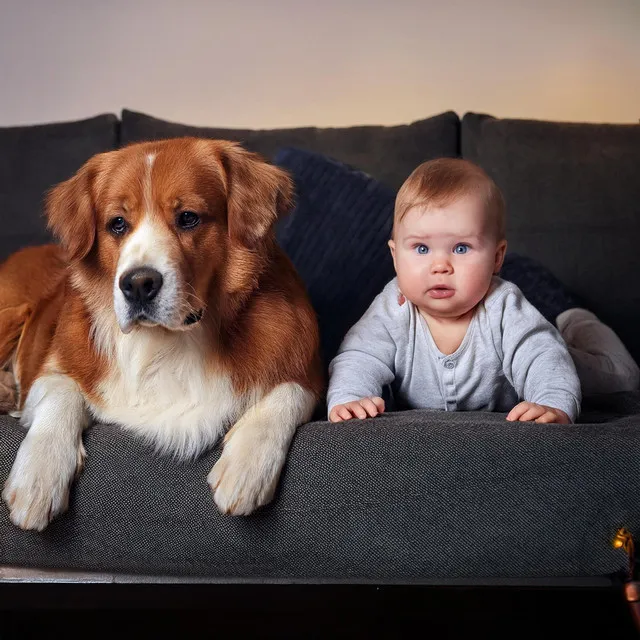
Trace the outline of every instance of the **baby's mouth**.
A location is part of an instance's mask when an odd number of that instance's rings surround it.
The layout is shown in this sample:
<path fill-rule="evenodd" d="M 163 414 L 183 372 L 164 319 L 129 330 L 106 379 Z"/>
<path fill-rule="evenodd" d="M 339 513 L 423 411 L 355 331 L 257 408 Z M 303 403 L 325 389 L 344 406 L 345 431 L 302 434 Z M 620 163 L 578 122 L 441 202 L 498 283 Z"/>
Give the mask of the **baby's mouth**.
<path fill-rule="evenodd" d="M 454 289 L 445 285 L 437 285 L 431 288 L 426 292 L 429 296 L 435 299 L 439 299 L 448 298 L 454 295 L 455 291 Z"/>

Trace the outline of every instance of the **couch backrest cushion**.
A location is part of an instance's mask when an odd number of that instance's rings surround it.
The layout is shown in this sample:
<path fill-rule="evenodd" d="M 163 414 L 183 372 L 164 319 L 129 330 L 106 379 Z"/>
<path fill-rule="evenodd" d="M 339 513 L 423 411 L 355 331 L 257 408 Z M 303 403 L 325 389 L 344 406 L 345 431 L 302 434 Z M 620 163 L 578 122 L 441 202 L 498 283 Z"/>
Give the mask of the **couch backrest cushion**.
<path fill-rule="evenodd" d="M 86 160 L 97 153 L 114 149 L 117 144 L 118 118 L 112 114 L 106 114 L 79 121 L 26 126 L 0 128 L 0 214 L 2 222 L 2 232 L 0 236 L 0 261 L 12 252 L 25 246 L 47 242 L 52 239 L 46 228 L 43 205 L 45 193 L 56 184 L 72 176 Z"/>
<path fill-rule="evenodd" d="M 343 163 L 363 171 L 392 188 L 398 188 L 414 168 L 425 160 L 441 156 L 454 157 L 459 154 L 459 116 L 451 111 L 406 125 L 392 126 L 359 126 L 335 128 L 323 128 L 311 127 L 263 130 L 197 127 L 166 121 L 125 109 L 122 113 L 121 141 L 123 145 L 138 141 L 186 136 L 194 136 L 232 140 L 242 142 L 246 148 L 259 153 L 270 161 L 279 147 L 294 147 L 329 155 Z"/>
<path fill-rule="evenodd" d="M 640 362 L 640 284 L 640 125 L 564 123 L 494 118 L 486 115 L 468 113 L 463 118 L 461 132 L 462 156 L 481 165 L 493 178 L 505 195 L 508 214 L 507 231 L 510 250 L 533 257 L 542 262 L 595 313 L 618 333 L 636 359 Z"/>

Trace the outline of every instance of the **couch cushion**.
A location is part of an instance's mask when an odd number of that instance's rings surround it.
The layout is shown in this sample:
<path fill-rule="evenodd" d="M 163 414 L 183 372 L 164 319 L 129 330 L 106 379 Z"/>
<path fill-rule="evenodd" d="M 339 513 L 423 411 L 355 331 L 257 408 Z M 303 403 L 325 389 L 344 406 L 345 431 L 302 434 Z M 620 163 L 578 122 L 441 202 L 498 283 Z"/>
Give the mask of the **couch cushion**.
<path fill-rule="evenodd" d="M 414 168 L 424 160 L 442 156 L 455 157 L 459 152 L 459 117 L 453 112 L 448 112 L 406 125 L 392 126 L 362 126 L 327 128 L 310 127 L 263 130 L 199 127 L 166 121 L 125 109 L 122 114 L 121 144 L 145 140 L 184 136 L 199 136 L 240 141 L 249 149 L 271 159 L 279 147 L 289 146 L 302 148 L 327 154 L 345 163 L 363 170 L 389 186 L 398 188 Z"/>
<path fill-rule="evenodd" d="M 507 230 L 510 250 L 536 258 L 544 264 L 599 317 L 616 331 L 637 361 L 640 361 L 640 333 L 637 329 L 640 315 L 640 288 L 636 282 L 640 275 L 640 252 L 637 247 L 640 236 L 640 125 L 563 123 L 492 118 L 486 115 L 468 113 L 463 118 L 461 136 L 463 156 L 483 167 L 494 179 L 505 195 L 508 212 Z"/>
<path fill-rule="evenodd" d="M 0 261 L 12 252 L 24 246 L 50 241 L 51 237 L 46 228 L 46 223 L 42 214 L 45 192 L 57 183 L 71 177 L 82 164 L 96 153 L 112 150 L 116 147 L 118 120 L 114 114 L 106 114 L 79 121 L 0 128 L 0 215 L 2 223 L 2 233 L 0 237 Z"/>
<path fill-rule="evenodd" d="M 9 522 L 6 504 L 0 502 L 0 564 L 113 572 L 261 580 L 399 580 L 408 582 L 448 580 L 607 577 L 625 570 L 628 563 L 624 551 L 613 549 L 610 541 L 618 528 L 625 525 L 635 537 L 640 534 L 640 455 L 640 417 L 621 418 L 599 425 L 606 416 L 596 414 L 595 421 L 580 425 L 507 424 L 503 413 L 411 411 L 337 424 L 318 422 L 303 425 L 295 436 L 274 502 L 249 517 L 222 516 L 216 508 L 205 478 L 221 452 L 218 447 L 188 465 L 155 455 L 145 444 L 113 426 L 98 425 L 85 432 L 86 466 L 72 492 L 70 511 L 58 518 L 42 533 L 20 531 Z M 0 417 L 0 485 L 5 482 L 24 432 L 12 418 Z M 620 408 L 640 412 L 640 395 L 627 395 Z"/>

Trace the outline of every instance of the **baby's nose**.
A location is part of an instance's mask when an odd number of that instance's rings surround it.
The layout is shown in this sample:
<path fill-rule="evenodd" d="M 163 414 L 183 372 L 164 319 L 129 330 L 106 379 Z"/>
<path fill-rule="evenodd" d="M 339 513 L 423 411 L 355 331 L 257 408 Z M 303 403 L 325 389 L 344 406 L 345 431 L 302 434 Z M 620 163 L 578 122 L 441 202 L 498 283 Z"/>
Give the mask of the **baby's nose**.
<path fill-rule="evenodd" d="M 452 269 L 451 263 L 445 259 L 434 260 L 432 264 L 432 272 L 437 274 L 442 273 L 451 273 Z"/>

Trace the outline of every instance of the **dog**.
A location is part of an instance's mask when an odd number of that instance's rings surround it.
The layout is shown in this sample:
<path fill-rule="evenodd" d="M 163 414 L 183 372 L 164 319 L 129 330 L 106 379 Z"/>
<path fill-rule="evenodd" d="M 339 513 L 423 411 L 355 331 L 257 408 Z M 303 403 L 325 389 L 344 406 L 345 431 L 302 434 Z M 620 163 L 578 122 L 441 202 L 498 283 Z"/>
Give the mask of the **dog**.
<path fill-rule="evenodd" d="M 74 176 L 47 192 L 45 206 L 48 227 L 59 242 L 16 251 L 0 267 L 0 358 L 16 381 L 16 416 L 28 428 L 2 492 L 13 523 L 22 529 L 42 531 L 53 518 L 67 509 L 70 486 L 86 458 L 81 433 L 94 421 L 115 423 L 150 442 L 156 451 L 183 459 L 193 459 L 224 436 L 222 453 L 207 478 L 220 512 L 246 516 L 272 500 L 296 428 L 310 419 L 324 387 L 317 321 L 303 282 L 275 239 L 274 224 L 293 204 L 293 184 L 287 173 L 234 142 L 184 137 L 161 141 L 137 143 L 90 158 Z"/>

